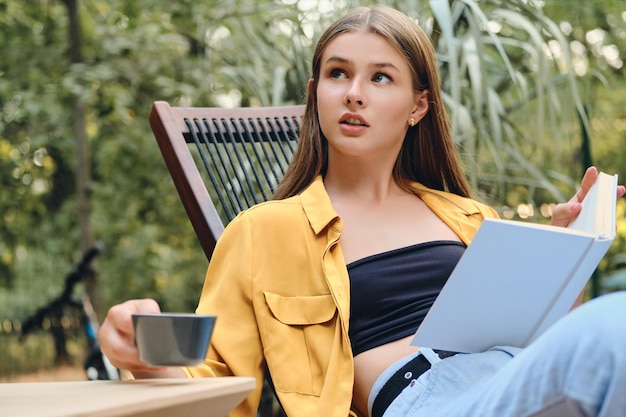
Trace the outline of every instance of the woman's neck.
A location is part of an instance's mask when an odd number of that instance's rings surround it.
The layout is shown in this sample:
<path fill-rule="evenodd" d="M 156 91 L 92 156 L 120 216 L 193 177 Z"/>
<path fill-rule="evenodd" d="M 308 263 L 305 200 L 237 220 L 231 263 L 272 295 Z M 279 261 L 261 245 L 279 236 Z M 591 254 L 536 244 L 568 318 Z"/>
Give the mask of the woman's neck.
<path fill-rule="evenodd" d="M 391 197 L 406 193 L 395 181 L 393 177 L 393 167 L 388 164 L 362 163 L 358 161 L 333 161 L 339 163 L 330 163 L 324 177 L 324 182 L 327 192 L 333 201 L 354 200 L 362 202 L 368 202 L 374 204 L 382 202 Z"/>
<path fill-rule="evenodd" d="M 329 172 L 324 176 L 324 184 L 332 202 L 337 202 L 348 201 L 373 204 L 379 204 L 401 194 L 406 193 L 395 182 L 391 175 L 375 175 L 371 173 L 365 173 L 361 175 L 348 176 L 344 175 L 336 175 Z"/>

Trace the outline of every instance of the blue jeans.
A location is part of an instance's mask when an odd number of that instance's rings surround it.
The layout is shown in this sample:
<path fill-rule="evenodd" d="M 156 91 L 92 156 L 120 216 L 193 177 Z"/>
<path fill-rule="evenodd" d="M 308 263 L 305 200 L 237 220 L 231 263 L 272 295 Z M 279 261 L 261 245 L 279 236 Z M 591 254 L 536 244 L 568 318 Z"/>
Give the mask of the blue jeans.
<path fill-rule="evenodd" d="M 431 361 L 432 367 L 400 393 L 385 412 L 384 417 L 566 417 L 574 416 L 626 417 L 626 291 L 596 298 L 571 312 L 525 349 L 505 347 L 495 347 L 486 352 L 473 354 L 459 354 L 443 360 L 432 359 L 432 351 L 418 352 Z M 377 380 L 370 394 L 370 407 L 378 392 L 391 375 L 412 357 L 407 357 L 388 368 Z"/>

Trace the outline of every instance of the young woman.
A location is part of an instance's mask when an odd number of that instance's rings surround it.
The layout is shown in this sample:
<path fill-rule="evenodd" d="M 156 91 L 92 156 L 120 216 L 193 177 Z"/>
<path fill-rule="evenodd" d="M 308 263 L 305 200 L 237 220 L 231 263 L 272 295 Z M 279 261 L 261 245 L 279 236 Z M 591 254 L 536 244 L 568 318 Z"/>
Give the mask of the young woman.
<path fill-rule="evenodd" d="M 258 405 L 266 366 L 282 405 L 288 416 L 481 416 L 507 416 L 626 415 L 626 322 L 612 318 L 626 312 L 625 295 L 602 298 L 576 310 L 526 350 L 501 346 L 479 354 L 455 354 L 412 347 L 409 341 L 484 218 L 497 216 L 494 210 L 473 200 L 456 153 L 440 91 L 433 46 L 425 33 L 410 19 L 391 8 L 377 7 L 356 9 L 331 25 L 319 40 L 314 56 L 298 150 L 273 200 L 248 209 L 229 224 L 217 245 L 196 312 L 219 316 L 205 365 L 191 369 L 151 369 L 140 363 L 133 341 L 131 313 L 160 311 L 154 300 L 133 300 L 111 308 L 100 331 L 102 349 L 116 367 L 132 370 L 136 377 L 249 375 L 258 378 L 257 390 L 232 412 L 237 416 L 254 416 Z M 580 212 L 580 203 L 597 176 L 596 168 L 589 168 L 575 197 L 554 209 L 553 224 L 565 226 Z M 616 192 L 619 198 L 625 192 L 621 185 Z"/>

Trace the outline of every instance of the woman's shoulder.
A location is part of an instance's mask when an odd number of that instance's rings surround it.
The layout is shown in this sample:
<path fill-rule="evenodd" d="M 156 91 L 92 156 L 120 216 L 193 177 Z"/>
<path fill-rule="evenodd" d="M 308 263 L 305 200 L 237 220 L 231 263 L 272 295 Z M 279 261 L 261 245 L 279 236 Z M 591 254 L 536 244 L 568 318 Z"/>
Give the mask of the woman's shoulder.
<path fill-rule="evenodd" d="M 278 220 L 288 218 L 292 215 L 302 213 L 302 202 L 300 196 L 296 195 L 288 198 L 276 200 L 270 200 L 256 204 L 240 212 L 233 220 L 233 222 L 242 218 L 250 220 L 250 219 L 270 221 L 274 219 Z"/>
<path fill-rule="evenodd" d="M 449 192 L 430 188 L 416 182 L 411 184 L 413 191 L 434 211 L 443 211 L 452 213 L 456 212 L 460 215 L 473 216 L 478 215 L 484 218 L 489 218 L 498 217 L 497 212 L 490 206 L 485 203 L 481 202 L 476 199 L 462 196 Z"/>
<path fill-rule="evenodd" d="M 305 189 L 300 193 L 296 195 L 282 199 L 271 200 L 255 205 L 240 213 L 237 217 L 264 223 L 271 222 L 279 222 L 282 224 L 299 221 L 306 221 L 317 232 L 338 218 L 337 214 L 333 209 L 332 204 L 324 187 L 321 177 L 318 177 Z"/>
<path fill-rule="evenodd" d="M 412 186 L 414 191 L 423 202 L 456 233 L 465 244 L 469 244 L 485 218 L 497 218 L 498 214 L 493 208 L 483 203 L 471 198 L 460 196 L 456 194 L 444 191 L 431 189 L 415 182 Z"/>

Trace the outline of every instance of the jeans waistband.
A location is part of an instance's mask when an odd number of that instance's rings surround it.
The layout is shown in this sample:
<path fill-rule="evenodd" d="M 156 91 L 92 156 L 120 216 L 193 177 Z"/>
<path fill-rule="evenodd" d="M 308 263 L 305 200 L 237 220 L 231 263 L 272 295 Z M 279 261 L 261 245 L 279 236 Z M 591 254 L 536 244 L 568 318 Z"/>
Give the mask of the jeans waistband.
<path fill-rule="evenodd" d="M 424 373 L 430 369 L 431 364 L 427 358 L 422 354 L 418 354 L 398 369 L 384 384 L 376 396 L 372 405 L 372 409 L 371 413 L 372 417 L 382 417 L 385 411 L 402 390 Z M 442 359 L 456 354 L 458 352 L 452 352 L 436 350 L 435 352 Z"/>

